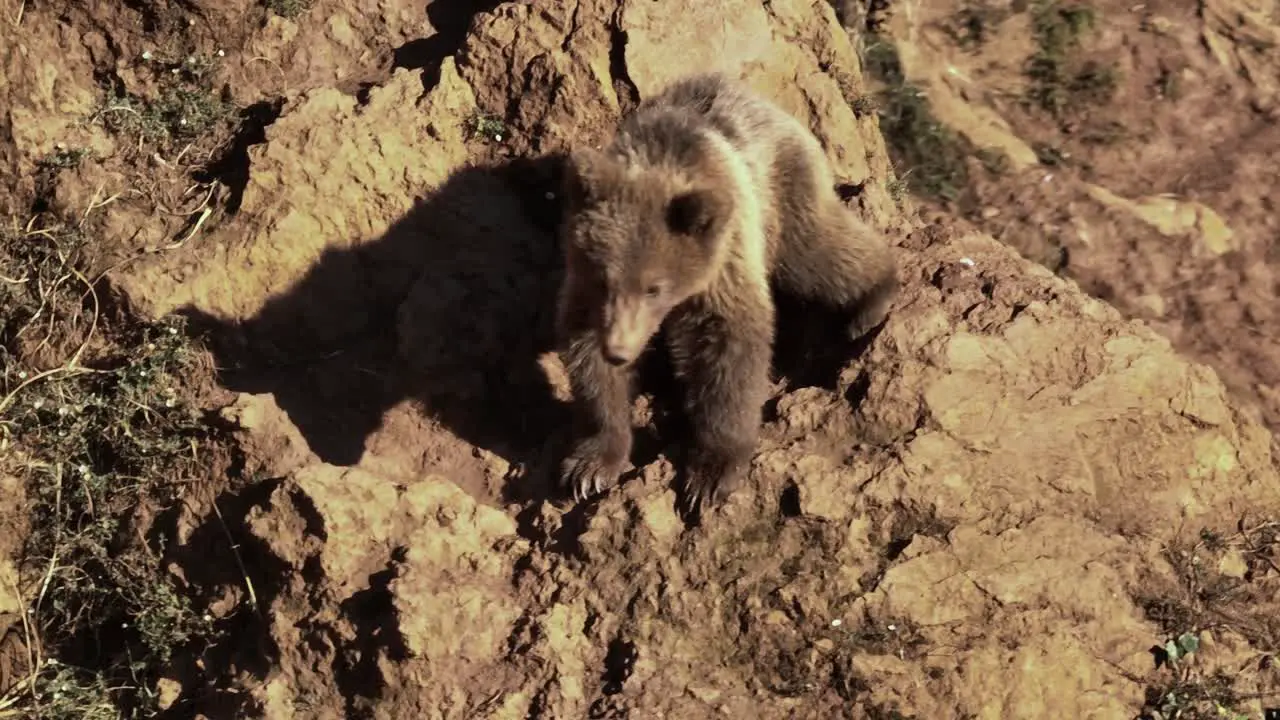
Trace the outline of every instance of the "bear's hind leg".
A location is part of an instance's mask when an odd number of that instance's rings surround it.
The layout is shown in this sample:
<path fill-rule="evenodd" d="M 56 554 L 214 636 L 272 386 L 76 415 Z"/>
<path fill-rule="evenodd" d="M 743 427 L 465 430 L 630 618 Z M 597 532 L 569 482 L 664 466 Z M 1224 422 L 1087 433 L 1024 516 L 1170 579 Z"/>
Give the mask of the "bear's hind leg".
<path fill-rule="evenodd" d="M 864 223 L 834 197 L 810 213 L 793 215 L 779 244 L 779 251 L 774 276 L 781 287 L 803 297 L 814 299 L 851 313 L 848 328 L 850 339 L 857 339 L 884 321 L 898 290 L 899 282 L 895 261 L 885 236 Z"/>

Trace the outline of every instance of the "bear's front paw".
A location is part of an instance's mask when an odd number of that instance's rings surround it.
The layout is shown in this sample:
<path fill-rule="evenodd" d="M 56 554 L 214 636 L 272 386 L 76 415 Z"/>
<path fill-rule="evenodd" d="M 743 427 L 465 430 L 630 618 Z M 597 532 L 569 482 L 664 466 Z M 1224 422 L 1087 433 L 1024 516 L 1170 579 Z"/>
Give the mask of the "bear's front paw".
<path fill-rule="evenodd" d="M 620 475 L 626 468 L 630 451 L 630 436 L 621 432 L 602 432 L 602 433 L 582 439 L 561 464 L 561 487 L 570 491 L 575 502 L 579 502 L 595 494 L 605 491 L 616 484 Z"/>
<path fill-rule="evenodd" d="M 699 513 L 703 508 L 712 509 L 720 505 L 743 484 L 754 453 L 754 443 L 741 442 L 716 447 L 700 448 L 693 452 L 688 464 L 684 486 L 684 511 L 691 515 Z"/>

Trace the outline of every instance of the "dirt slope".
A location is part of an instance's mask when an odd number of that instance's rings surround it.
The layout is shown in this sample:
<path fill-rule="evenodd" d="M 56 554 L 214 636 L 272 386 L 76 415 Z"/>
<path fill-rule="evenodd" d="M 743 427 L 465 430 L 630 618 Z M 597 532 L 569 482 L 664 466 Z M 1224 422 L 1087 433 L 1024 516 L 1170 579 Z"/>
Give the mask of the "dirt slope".
<path fill-rule="evenodd" d="M 1199 2 L 982 2 L 890 3 L 878 26 L 899 50 L 907 77 L 923 91 L 939 120 L 976 148 L 1003 156 L 1003 171 L 993 174 L 973 162 L 968 214 L 974 226 L 1078 280 L 1087 291 L 1117 306 L 1126 316 L 1142 318 L 1192 356 L 1213 366 L 1242 401 L 1258 406 L 1270 428 L 1280 437 L 1280 316 L 1276 315 L 1278 226 L 1272 189 L 1279 179 L 1273 158 L 1280 149 L 1280 62 L 1274 49 L 1280 41 L 1280 16 L 1273 3 L 1233 0 Z M 1083 29 L 1066 31 L 1066 17 Z"/>
<path fill-rule="evenodd" d="M 127 307 L 150 318 L 180 311 L 214 344 L 222 383 L 238 396 L 218 412 L 239 441 L 237 477 L 176 511 L 162 557 L 232 634 L 168 669 L 172 717 L 347 718 L 833 718 L 1133 718 L 1171 676 L 1153 666 L 1151 646 L 1203 629 L 1199 664 L 1227 672 L 1238 710 L 1258 716 L 1280 679 L 1269 658 L 1280 628 L 1206 622 L 1204 585 L 1215 587 L 1216 611 L 1276 617 L 1280 570 L 1246 530 L 1280 510 L 1280 488 L 1268 429 L 1241 408 L 1212 370 L 1177 355 L 1166 339 L 982 233 L 914 226 L 895 203 L 887 152 L 874 114 L 858 111 L 866 88 L 859 57 L 825 1 L 729 1 L 716 7 L 593 0 L 556 5 L 505 3 L 464 21 L 427 11 L 437 32 L 418 42 L 412 3 L 379 2 L 371 11 L 320 0 L 296 20 L 273 16 L 225 47 L 221 70 L 239 104 L 270 105 L 256 136 L 239 139 L 239 188 L 222 189 L 210 220 L 196 228 L 148 210 L 153 198 L 126 195 L 94 212 L 111 252 L 132 259 L 108 275 Z M 619 114 L 687 67 L 729 67 L 809 121 L 830 152 L 843 190 L 869 221 L 893 233 L 906 286 L 885 328 L 857 349 L 834 345 L 820 314 L 789 305 L 776 359 L 781 378 L 747 488 L 716 518 L 689 529 L 676 517 L 662 403 L 637 401 L 638 469 L 619 489 L 576 509 L 549 500 L 565 391 L 544 330 L 558 271 L 553 233 L 555 162 L 533 156 L 604 138 Z M 60 177 L 62 203 L 90 202 L 89 177 L 110 197 L 129 183 L 116 154 Z M 62 89 L 21 105 L 50 116 L 79 94 Z M 31 163 L 46 141 L 31 136 L 12 163 Z M 38 7 L 26 23 L 57 27 Z"/>

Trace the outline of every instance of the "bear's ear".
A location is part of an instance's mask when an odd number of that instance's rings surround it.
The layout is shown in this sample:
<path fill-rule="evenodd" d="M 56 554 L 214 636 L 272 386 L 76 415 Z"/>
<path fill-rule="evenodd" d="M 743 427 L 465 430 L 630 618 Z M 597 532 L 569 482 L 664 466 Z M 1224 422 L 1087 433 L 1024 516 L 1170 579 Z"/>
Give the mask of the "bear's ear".
<path fill-rule="evenodd" d="M 728 194 L 722 191 L 709 189 L 695 189 L 675 195 L 669 202 L 666 211 L 666 223 L 670 231 L 674 234 L 689 236 L 700 241 L 708 241 L 718 236 L 725 226 L 732 208 Z"/>
<path fill-rule="evenodd" d="M 563 165 L 561 193 L 567 208 L 577 209 L 594 203 L 599 199 L 606 159 L 600 152 L 591 148 L 577 148 L 568 152 L 564 158 Z"/>

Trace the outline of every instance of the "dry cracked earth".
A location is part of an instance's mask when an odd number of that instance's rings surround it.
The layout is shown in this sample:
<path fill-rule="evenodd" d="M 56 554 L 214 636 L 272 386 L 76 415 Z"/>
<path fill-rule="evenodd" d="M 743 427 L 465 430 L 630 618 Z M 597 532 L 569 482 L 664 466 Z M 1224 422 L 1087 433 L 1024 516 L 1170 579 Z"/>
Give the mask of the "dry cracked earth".
<path fill-rule="evenodd" d="M 5 215 L 0 271 L 0 718 L 973 718 L 1272 718 L 1280 709 L 1280 475 L 1280 353 L 1274 201 L 1280 7 L 1252 0 L 1133 4 L 899 2 L 570 0 L 564 3 L 373 0 L 140 0 L 126 3 L 7 0 L 0 29 L 0 209 Z M 869 340 L 843 347 L 823 312 L 783 298 L 774 392 L 747 486 L 716 516 L 689 526 L 676 514 L 674 434 L 657 370 L 635 407 L 636 467 L 618 488 L 575 507 L 553 492 L 568 391 L 546 330 L 558 274 L 555 152 L 606 139 L 621 114 L 691 67 L 739 74 L 810 125 L 827 150 L 850 207 L 891 236 L 905 285 L 888 322 Z"/>

